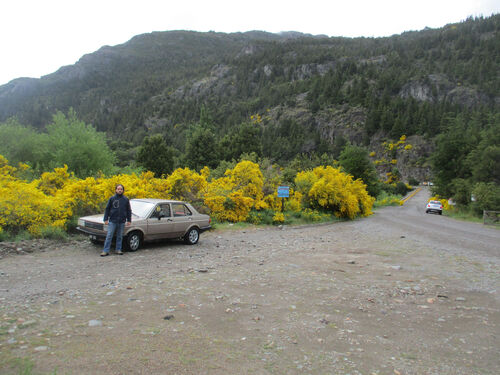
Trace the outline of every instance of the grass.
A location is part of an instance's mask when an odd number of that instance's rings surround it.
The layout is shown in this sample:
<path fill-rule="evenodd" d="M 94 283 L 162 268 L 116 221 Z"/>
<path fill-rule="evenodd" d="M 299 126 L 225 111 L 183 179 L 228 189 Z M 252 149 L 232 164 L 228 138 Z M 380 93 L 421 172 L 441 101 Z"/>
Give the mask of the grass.
<path fill-rule="evenodd" d="M 275 226 L 281 224 L 273 223 L 273 217 L 275 212 L 271 210 L 263 210 L 261 211 L 251 212 L 249 219 L 252 222 L 240 222 L 236 223 L 222 222 L 218 222 L 213 219 L 212 222 L 212 228 L 219 230 L 236 230 L 252 228 L 259 226 Z M 325 223 L 343 221 L 343 219 L 338 219 L 333 215 L 309 209 L 307 209 L 300 211 L 284 211 L 285 222 L 282 225 L 301 225 L 315 223 Z"/>
<path fill-rule="evenodd" d="M 8 371 L 4 373 L 6 374 L 27 375 L 41 375 L 42 373 L 33 371 L 34 364 L 32 360 L 28 358 L 14 358 L 0 358 L 0 360 L 5 367 L 0 368 L 3 371 Z M 53 375 L 57 375 L 57 369 L 47 374 Z"/>
<path fill-rule="evenodd" d="M 382 191 L 377 197 L 376 201 L 374 203 L 373 208 L 375 209 L 380 207 L 391 206 L 399 206 L 401 201 L 402 197 L 401 195 L 396 195 L 387 193 L 386 191 Z"/>
<path fill-rule="evenodd" d="M 446 216 L 451 217 L 458 220 L 469 221 L 467 222 L 483 223 L 483 221 L 482 217 L 478 217 L 474 212 L 468 209 L 467 209 L 453 208 L 455 209 L 448 210 L 444 210 L 443 213 Z"/>

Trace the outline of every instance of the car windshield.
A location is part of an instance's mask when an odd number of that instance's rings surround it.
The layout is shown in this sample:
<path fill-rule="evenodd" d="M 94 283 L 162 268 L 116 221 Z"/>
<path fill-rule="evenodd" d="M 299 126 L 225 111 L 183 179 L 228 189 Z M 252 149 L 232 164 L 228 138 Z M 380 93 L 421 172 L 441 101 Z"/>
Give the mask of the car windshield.
<path fill-rule="evenodd" d="M 138 200 L 131 200 L 130 202 L 133 216 L 143 217 L 146 217 L 147 215 L 151 210 L 154 206 L 156 204 L 152 203 Z"/>
<path fill-rule="evenodd" d="M 438 201 L 432 201 L 429 203 L 434 204 L 440 205 L 442 203 Z"/>

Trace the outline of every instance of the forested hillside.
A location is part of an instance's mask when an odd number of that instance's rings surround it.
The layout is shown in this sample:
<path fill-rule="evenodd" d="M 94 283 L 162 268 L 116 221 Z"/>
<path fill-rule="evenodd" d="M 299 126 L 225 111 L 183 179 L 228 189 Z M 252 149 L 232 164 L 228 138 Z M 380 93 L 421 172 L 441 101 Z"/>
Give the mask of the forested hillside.
<path fill-rule="evenodd" d="M 227 34 L 179 31 L 159 32 L 137 36 L 122 45 L 106 47 L 82 57 L 75 65 L 63 67 L 53 74 L 37 79 L 18 79 L 0 87 L 0 123 L 14 116 L 17 123 L 44 131 L 57 111 L 68 113 L 71 107 L 78 119 L 106 134 L 108 144 L 117 156 L 119 165 L 142 165 L 154 169 L 148 162 L 148 154 L 161 152 L 165 153 L 164 164 L 157 166 L 157 174 L 168 173 L 178 166 L 188 166 L 199 170 L 205 165 L 215 168 L 248 153 L 284 166 L 307 167 L 338 159 L 347 144 L 364 147 L 377 167 L 380 176 L 397 177 L 405 181 L 437 178 L 437 192 L 447 196 L 456 194 L 456 178 L 470 182 L 470 190 L 478 182 L 498 184 L 499 135 L 500 79 L 500 14 L 487 18 L 471 18 L 461 23 L 384 38 L 332 38 L 294 33 L 273 34 L 261 32 Z"/>

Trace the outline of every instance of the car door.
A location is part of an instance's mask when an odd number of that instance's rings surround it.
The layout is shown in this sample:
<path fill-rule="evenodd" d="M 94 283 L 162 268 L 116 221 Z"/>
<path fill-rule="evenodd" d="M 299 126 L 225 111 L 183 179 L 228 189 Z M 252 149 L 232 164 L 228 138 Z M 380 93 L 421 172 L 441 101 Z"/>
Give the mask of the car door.
<path fill-rule="evenodd" d="M 193 223 L 192 213 L 186 205 L 182 203 L 172 203 L 172 215 L 173 213 L 172 219 L 174 222 L 174 231 L 176 232 L 176 236 L 179 237 L 185 234 L 187 230 Z"/>
<path fill-rule="evenodd" d="M 150 216 L 147 220 L 147 235 L 149 239 L 171 238 L 176 236 L 175 233 L 175 224 L 172 219 L 171 208 L 169 203 L 159 203 L 155 208 Z"/>

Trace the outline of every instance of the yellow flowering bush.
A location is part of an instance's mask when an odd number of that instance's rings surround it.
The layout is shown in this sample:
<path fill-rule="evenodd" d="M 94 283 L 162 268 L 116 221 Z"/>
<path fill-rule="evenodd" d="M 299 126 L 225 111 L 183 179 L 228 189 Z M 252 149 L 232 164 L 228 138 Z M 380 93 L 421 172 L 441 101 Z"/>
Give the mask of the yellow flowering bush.
<path fill-rule="evenodd" d="M 352 176 L 344 173 L 337 169 L 330 166 L 325 167 L 316 167 L 313 171 L 299 172 L 295 180 L 296 186 L 304 195 L 311 207 L 319 207 L 333 212 L 337 217 L 354 219 L 357 216 L 366 216 L 370 215 L 374 200 L 366 191 L 366 185 L 360 180 L 353 180 Z"/>
<path fill-rule="evenodd" d="M 38 235 L 43 228 L 51 226 L 60 228 L 63 227 L 67 219 L 71 216 L 71 212 L 68 210 L 63 202 L 53 199 L 38 188 L 38 181 L 28 182 L 17 177 L 19 169 L 9 166 L 7 161 L 4 157 L 0 155 L 0 231 L 6 230 L 13 233 L 16 233 L 22 230 L 27 230 L 34 235 Z M 24 167 L 25 166 L 21 166 L 21 171 Z"/>
<path fill-rule="evenodd" d="M 285 219 L 285 217 L 283 213 L 278 211 L 278 212 L 275 213 L 273 217 L 273 223 L 276 224 L 280 224 L 284 223 Z"/>
<path fill-rule="evenodd" d="M 443 207 L 443 210 L 450 210 L 451 206 L 449 204 L 447 199 L 439 198 L 439 196 L 437 195 L 432 197 L 427 201 L 436 200 L 440 201 Z"/>
<path fill-rule="evenodd" d="M 167 177 L 165 183 L 167 196 L 173 199 L 181 200 L 185 200 L 193 202 L 195 201 L 204 193 L 207 186 L 207 177 L 209 174 L 208 168 L 204 168 L 200 174 L 187 168 L 182 169 L 178 167 L 171 175 Z"/>
<path fill-rule="evenodd" d="M 259 165 L 248 160 L 244 160 L 236 165 L 233 169 L 228 169 L 223 177 L 212 181 L 207 187 L 204 197 L 204 203 L 211 210 L 211 214 L 221 221 L 228 221 L 237 222 L 246 220 L 252 208 L 260 209 L 267 205 L 263 199 L 263 193 L 262 189 L 264 184 L 263 176 L 261 171 Z"/>

